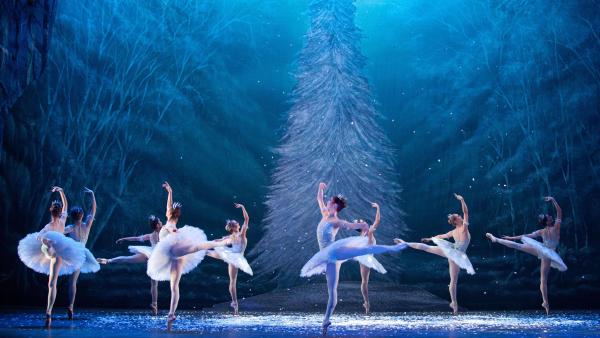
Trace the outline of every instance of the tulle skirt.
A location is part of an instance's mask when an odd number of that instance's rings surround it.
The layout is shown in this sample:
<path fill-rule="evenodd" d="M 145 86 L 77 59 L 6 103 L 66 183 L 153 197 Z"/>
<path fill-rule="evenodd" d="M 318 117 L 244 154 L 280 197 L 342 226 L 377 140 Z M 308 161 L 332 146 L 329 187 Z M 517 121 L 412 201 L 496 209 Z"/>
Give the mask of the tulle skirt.
<path fill-rule="evenodd" d="M 551 261 L 551 267 L 552 267 L 561 271 L 566 271 L 567 267 L 560 256 L 553 250 L 545 246 L 538 241 L 528 237 L 522 235 L 521 240 L 524 244 L 532 246 L 537 251 L 537 255 L 539 259 L 546 258 Z"/>
<path fill-rule="evenodd" d="M 141 254 L 145 256 L 149 259 L 153 250 L 153 248 L 148 246 L 128 246 L 129 251 L 134 254 Z"/>
<path fill-rule="evenodd" d="M 452 243 L 443 239 L 436 238 L 432 238 L 432 240 L 443 252 L 447 258 L 456 264 L 461 268 L 466 270 L 468 274 L 475 274 L 473 267 L 468 257 L 465 252 L 456 249 Z"/>
<path fill-rule="evenodd" d="M 85 258 L 84 262 L 81 267 L 80 270 L 81 273 L 94 273 L 100 270 L 100 266 L 97 261 L 96 259 L 90 251 L 90 250 L 86 248 L 85 251 Z"/>
<path fill-rule="evenodd" d="M 349 259 L 365 256 L 373 253 L 396 252 L 405 249 L 407 244 L 400 244 L 391 246 L 369 245 L 367 236 L 353 236 L 338 240 L 316 253 L 303 267 L 300 274 L 301 277 L 309 277 L 315 275 L 324 273 L 328 263 L 339 262 L 343 262 Z M 372 263 L 368 259 L 364 261 L 368 264 Z M 381 269 L 385 270 L 382 266 Z"/>
<path fill-rule="evenodd" d="M 357 261 L 362 265 L 375 270 L 376 271 L 382 274 L 388 273 L 387 272 L 387 271 L 377 259 L 371 254 L 367 255 L 365 255 L 354 258 Z"/>
<path fill-rule="evenodd" d="M 202 250 L 181 256 L 176 256 L 173 252 L 174 249 L 179 250 L 195 246 L 207 241 L 207 237 L 201 229 L 187 225 L 178 229 L 176 233 L 172 233 L 168 235 L 163 239 L 158 242 L 152 251 L 147 266 L 147 273 L 150 278 L 157 281 L 170 281 L 171 267 L 173 260 L 179 260 L 182 267 L 182 274 L 186 274 L 195 268 L 205 257 L 206 250 Z"/>
<path fill-rule="evenodd" d="M 230 248 L 224 247 L 215 247 L 213 251 L 216 256 L 220 259 L 224 261 L 229 264 L 231 264 L 246 273 L 252 276 L 253 272 L 249 264 L 243 254 L 236 252 L 232 252 Z"/>
<path fill-rule="evenodd" d="M 60 257 L 62 261 L 61 267 L 58 273 L 59 276 L 71 274 L 82 267 L 86 259 L 86 249 L 82 244 L 56 231 L 47 231 L 42 237 L 53 242 L 50 247 L 44 245 L 37 239 L 39 232 L 29 234 L 19 242 L 18 249 L 18 254 L 20 259 L 26 266 L 39 273 L 50 275 L 50 268 L 51 258 L 56 257 Z"/>

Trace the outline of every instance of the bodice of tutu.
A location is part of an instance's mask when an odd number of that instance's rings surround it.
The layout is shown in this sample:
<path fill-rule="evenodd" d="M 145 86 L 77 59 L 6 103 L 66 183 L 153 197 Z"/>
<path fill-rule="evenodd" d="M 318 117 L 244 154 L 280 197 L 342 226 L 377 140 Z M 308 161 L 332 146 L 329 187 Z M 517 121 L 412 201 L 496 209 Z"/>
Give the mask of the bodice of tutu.
<path fill-rule="evenodd" d="M 242 236 L 230 236 L 230 240 L 231 246 L 230 251 L 236 253 L 242 253 L 245 251 L 246 245 L 241 237 Z"/>
<path fill-rule="evenodd" d="M 168 223 L 162 227 L 159 233 L 159 240 L 163 240 L 165 238 L 169 235 L 170 235 L 173 229 L 177 229 L 175 224 L 169 223 Z"/>
<path fill-rule="evenodd" d="M 336 231 L 332 223 L 324 219 L 318 224 L 317 231 L 317 238 L 320 249 L 322 249 L 326 247 L 335 241 Z"/>
<path fill-rule="evenodd" d="M 88 239 L 89 233 L 87 226 L 83 223 L 79 226 L 72 224 L 66 227 L 65 232 L 69 231 L 68 232 L 68 236 L 76 241 L 80 242 L 84 245 L 86 245 Z"/>
<path fill-rule="evenodd" d="M 558 247 L 559 241 L 559 237 L 557 236 L 552 236 L 552 234 L 550 234 L 548 230 L 544 230 L 543 232 L 542 230 L 542 238 L 544 246 L 545 246 L 553 250 L 554 250 Z"/>
<path fill-rule="evenodd" d="M 462 252 L 466 252 L 467 249 L 470 243 L 471 237 L 470 233 L 467 233 L 467 238 L 461 241 L 459 240 L 455 240 L 454 244 L 454 248 Z"/>
<path fill-rule="evenodd" d="M 153 232 L 149 237 L 149 241 L 151 245 L 151 247 L 154 247 L 159 241 L 160 237 L 159 233 Z"/>

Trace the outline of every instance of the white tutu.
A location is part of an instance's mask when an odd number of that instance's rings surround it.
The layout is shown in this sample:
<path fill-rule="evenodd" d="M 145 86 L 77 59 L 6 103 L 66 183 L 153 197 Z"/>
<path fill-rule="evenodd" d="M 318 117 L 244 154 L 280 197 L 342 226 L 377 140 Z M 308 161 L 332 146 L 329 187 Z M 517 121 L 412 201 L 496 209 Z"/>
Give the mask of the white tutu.
<path fill-rule="evenodd" d="M 62 263 L 58 275 L 68 275 L 81 268 L 86 258 L 85 247 L 80 243 L 55 231 L 49 231 L 41 236 L 53 242 L 49 248 L 37 239 L 39 232 L 29 234 L 19 242 L 18 249 L 18 255 L 22 262 L 28 267 L 39 273 L 50 274 L 50 267 L 51 257 L 58 257 L 62 258 Z"/>
<path fill-rule="evenodd" d="M 100 266 L 97 261 L 96 259 L 90 251 L 90 250 L 86 248 L 85 251 L 85 260 L 80 269 L 81 274 L 82 273 L 94 273 L 100 270 Z"/>
<path fill-rule="evenodd" d="M 388 252 L 397 252 L 407 247 L 405 243 L 391 246 L 373 245 L 369 245 L 367 236 L 352 236 L 334 242 L 316 253 L 303 267 L 300 274 L 301 277 L 308 277 L 326 272 L 327 263 L 342 262 L 356 257 L 365 256 L 375 253 L 376 254 Z"/>
<path fill-rule="evenodd" d="M 377 259 L 371 254 L 369 255 L 365 255 L 354 258 L 357 261 L 362 265 L 375 270 L 376 271 L 382 274 L 388 273 L 387 272 L 387 271 Z"/>
<path fill-rule="evenodd" d="M 432 240 L 443 252 L 448 259 L 452 261 L 456 264 L 461 268 L 466 270 L 468 274 L 475 274 L 473 267 L 466 253 L 456 249 L 452 243 L 443 239 L 433 237 Z"/>
<path fill-rule="evenodd" d="M 521 240 L 523 243 L 534 247 L 537 252 L 538 259 L 544 258 L 542 257 L 549 259 L 551 262 L 551 267 L 552 267 L 561 271 L 566 271 L 567 267 L 560 256 L 553 250 L 545 246 L 538 241 L 528 237 L 522 235 Z"/>
<path fill-rule="evenodd" d="M 128 246 L 129 251 L 134 254 L 141 254 L 145 256 L 147 257 L 145 258 L 150 258 L 153 248 L 148 246 Z"/>
<path fill-rule="evenodd" d="M 213 251 L 218 258 L 226 262 L 226 263 L 234 265 L 235 267 L 252 276 L 253 272 L 249 264 L 243 254 L 238 252 L 232 252 L 231 248 L 225 247 L 215 247 Z"/>
<path fill-rule="evenodd" d="M 174 256 L 171 249 L 184 249 L 206 242 L 207 238 L 204 232 L 198 228 L 187 225 L 178 229 L 176 233 L 171 233 L 159 241 L 153 249 L 147 264 L 147 273 L 150 278 L 157 281 L 166 281 L 170 280 L 171 266 L 172 261 L 176 259 L 181 260 L 182 268 L 182 274 L 186 274 L 195 268 L 205 257 L 206 250 L 202 250 L 182 256 Z"/>

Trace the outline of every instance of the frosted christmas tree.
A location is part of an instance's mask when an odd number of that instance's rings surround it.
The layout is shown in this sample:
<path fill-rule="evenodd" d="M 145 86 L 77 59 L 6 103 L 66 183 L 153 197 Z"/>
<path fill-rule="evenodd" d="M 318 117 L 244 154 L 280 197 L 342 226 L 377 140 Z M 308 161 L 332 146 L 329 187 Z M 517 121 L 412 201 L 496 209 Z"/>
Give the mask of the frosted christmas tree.
<path fill-rule="evenodd" d="M 302 266 L 317 250 L 316 227 L 321 217 L 316 199 L 318 185 L 321 181 L 327 183 L 326 200 L 334 194 L 342 193 L 348 199 L 348 207 L 340 213 L 340 218 L 374 220 L 374 211 L 369 202 L 381 204 L 382 224 L 376 233 L 379 243 L 392 243 L 392 238 L 401 234 L 405 229 L 400 208 L 400 188 L 394 166 L 394 155 L 388 139 L 378 124 L 379 117 L 366 79 L 361 73 L 366 61 L 359 48 L 360 32 L 354 23 L 355 7 L 352 0 L 315 0 L 310 5 L 311 22 L 304 47 L 300 53 L 296 77 L 297 84 L 293 92 L 293 105 L 290 110 L 285 134 L 276 150 L 278 159 L 267 198 L 267 215 L 264 221 L 264 234 L 252 252 L 253 264 L 260 276 L 276 280 L 279 286 L 288 286 L 300 282 L 299 272 Z M 377 257 L 390 273 L 397 271 L 398 261 L 388 255 Z M 358 264 L 356 268 L 342 268 L 342 275 L 352 269 L 358 276 Z M 358 233 L 340 232 L 338 238 Z"/>

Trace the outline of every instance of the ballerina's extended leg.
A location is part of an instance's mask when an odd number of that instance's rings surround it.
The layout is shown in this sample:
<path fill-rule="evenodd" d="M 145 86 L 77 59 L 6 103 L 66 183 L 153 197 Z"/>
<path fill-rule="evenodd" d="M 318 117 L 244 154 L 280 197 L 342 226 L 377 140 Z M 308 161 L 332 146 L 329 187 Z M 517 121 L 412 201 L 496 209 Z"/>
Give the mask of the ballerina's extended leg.
<path fill-rule="evenodd" d="M 48 294 L 46 314 L 46 327 L 50 326 L 51 322 L 51 315 L 57 292 L 57 284 L 58 276 L 62 263 L 62 257 L 55 257 L 51 259 L 50 266 L 48 288 Z"/>
<path fill-rule="evenodd" d="M 340 261 L 349 259 L 360 256 L 372 254 L 380 254 L 388 252 L 397 252 L 403 250 L 408 244 L 402 243 L 394 245 L 371 245 L 363 247 L 341 247 L 335 251 L 335 255 L 336 259 Z"/>
<path fill-rule="evenodd" d="M 108 259 L 104 258 L 97 258 L 97 262 L 100 264 L 138 264 L 147 262 L 148 258 L 144 255 L 140 253 L 137 254 L 129 256 L 120 256 Z"/>
<path fill-rule="evenodd" d="M 393 241 L 398 244 L 405 244 L 409 247 L 413 249 L 424 251 L 430 253 L 435 254 L 442 257 L 446 257 L 441 249 L 442 248 L 421 243 L 411 242 L 406 242 L 401 239 L 397 238 Z"/>
<path fill-rule="evenodd" d="M 491 234 L 490 233 L 486 233 L 486 237 L 492 241 L 493 243 L 497 243 L 503 245 L 507 247 L 521 251 L 537 256 L 537 253 L 535 249 L 529 245 L 516 242 L 515 241 L 498 238 Z"/>

